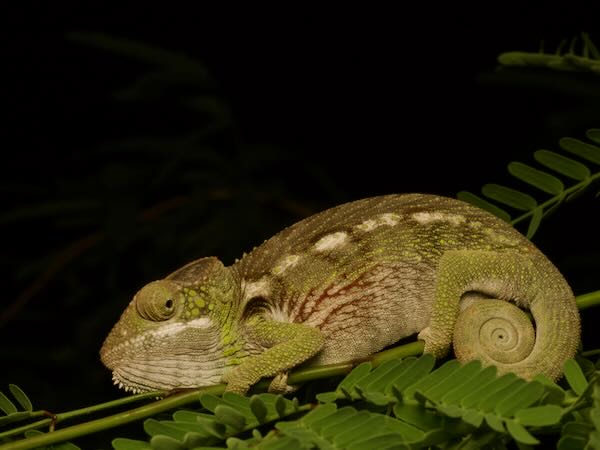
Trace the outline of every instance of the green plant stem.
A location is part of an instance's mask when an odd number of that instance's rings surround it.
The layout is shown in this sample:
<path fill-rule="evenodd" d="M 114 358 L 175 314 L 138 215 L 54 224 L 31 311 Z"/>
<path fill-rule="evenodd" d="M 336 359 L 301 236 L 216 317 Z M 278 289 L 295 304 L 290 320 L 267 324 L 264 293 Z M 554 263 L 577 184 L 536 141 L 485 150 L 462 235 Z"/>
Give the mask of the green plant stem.
<path fill-rule="evenodd" d="M 29 423 L 29 424 L 0 433 L 0 439 L 20 435 L 31 429 L 37 429 L 42 428 L 48 426 L 52 423 L 52 419 L 47 418 L 35 422 Z"/>
<path fill-rule="evenodd" d="M 600 179 L 600 172 L 594 174 L 588 178 L 566 189 L 559 195 L 551 198 L 545 202 L 539 205 L 533 210 L 531 210 L 520 216 L 510 222 L 513 226 L 519 223 L 528 218 L 533 214 L 535 210 L 540 208 L 544 210 L 555 203 L 559 203 L 566 199 L 570 194 L 575 192 L 585 187 L 593 182 L 597 179 Z"/>
<path fill-rule="evenodd" d="M 386 361 L 394 359 L 401 359 L 405 358 L 409 356 L 415 356 L 419 355 L 423 353 L 424 345 L 424 341 L 418 341 L 394 347 L 387 350 L 382 351 L 373 355 L 370 359 L 374 367 L 375 367 Z"/>
<path fill-rule="evenodd" d="M 140 407 L 88 422 L 41 435 L 1 445 L 0 450 L 23 450 L 50 445 L 108 429 L 145 418 L 198 401 L 199 393 L 210 393 L 216 395 L 222 395 L 226 386 L 222 384 L 179 393 Z M 289 384 L 298 384 L 312 380 L 347 374 L 359 361 L 354 361 L 324 366 L 307 367 L 291 374 L 288 380 Z M 105 403 L 60 414 L 56 416 L 56 421 L 83 415 L 165 394 L 161 391 L 131 396 Z M 423 341 L 417 341 L 379 352 L 366 360 L 370 360 L 375 367 L 388 360 L 418 355 L 423 352 Z M 586 309 L 593 306 L 600 305 L 600 290 L 575 297 L 579 309 Z M 45 426 L 50 423 L 50 418 L 28 425 L 27 429 Z M 256 385 L 256 389 L 265 389 L 269 385 L 269 380 L 263 380 Z M 14 430 L 9 430 L 10 435 L 15 435 Z M 19 432 L 25 431 L 25 427 L 21 427 Z"/>
<path fill-rule="evenodd" d="M 9 437 L 21 434 L 30 429 L 39 429 L 51 425 L 52 423 L 57 424 L 66 420 L 121 406 L 149 399 L 154 399 L 158 397 L 162 397 L 166 394 L 163 390 L 129 396 L 92 406 L 57 414 L 50 418 L 46 418 L 29 424 L 0 433 L 0 439 Z M 39 411 L 29 417 L 30 418 L 37 417 L 49 414 L 44 411 Z"/>
<path fill-rule="evenodd" d="M 1 445 L 0 450 L 19 450 L 32 449 L 70 440 L 82 436 L 108 429 L 128 423 L 146 418 L 159 413 L 197 401 L 199 392 L 208 393 L 219 395 L 223 393 L 224 389 L 223 385 L 211 386 L 203 389 L 183 392 L 170 396 L 156 402 L 110 416 L 80 424 L 52 432 Z"/>
<path fill-rule="evenodd" d="M 577 306 L 580 310 L 584 310 L 594 306 L 600 305 L 600 290 L 580 295 L 576 297 Z"/>

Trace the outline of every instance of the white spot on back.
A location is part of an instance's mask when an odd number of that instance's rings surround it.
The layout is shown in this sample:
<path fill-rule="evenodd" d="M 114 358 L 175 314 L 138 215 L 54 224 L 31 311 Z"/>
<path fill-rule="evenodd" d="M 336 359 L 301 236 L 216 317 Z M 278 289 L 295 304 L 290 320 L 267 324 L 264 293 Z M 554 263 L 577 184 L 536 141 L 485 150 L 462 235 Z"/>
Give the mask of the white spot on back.
<path fill-rule="evenodd" d="M 398 214 L 392 213 L 385 213 L 380 216 L 380 221 L 381 225 L 395 226 L 397 224 L 400 217 Z"/>
<path fill-rule="evenodd" d="M 266 278 L 262 278 L 257 281 L 246 282 L 244 279 L 242 282 L 242 286 L 243 296 L 245 300 L 251 299 L 251 298 L 259 296 L 268 296 L 270 292 L 269 282 Z"/>
<path fill-rule="evenodd" d="M 287 269 L 296 265 L 300 259 L 300 255 L 289 255 L 281 260 L 278 265 L 275 266 L 272 271 L 274 274 L 279 275 L 286 271 Z"/>
<path fill-rule="evenodd" d="M 372 219 L 369 219 L 358 225 L 357 224 L 357 228 L 363 231 L 367 232 L 377 228 L 378 225 L 376 221 Z"/>
<path fill-rule="evenodd" d="M 460 215 L 441 212 L 417 212 L 412 215 L 412 218 L 418 222 L 425 225 L 436 222 L 445 222 L 450 223 L 454 225 L 459 225 L 467 221 L 462 215 Z"/>
<path fill-rule="evenodd" d="M 394 213 L 384 213 L 373 219 L 369 219 L 356 226 L 356 228 L 362 231 L 367 232 L 371 231 L 381 226 L 394 226 L 398 224 L 401 215 Z"/>
<path fill-rule="evenodd" d="M 325 236 L 320 239 L 314 246 L 315 250 L 321 252 L 328 251 L 345 244 L 348 237 L 348 233 L 339 231 Z"/>

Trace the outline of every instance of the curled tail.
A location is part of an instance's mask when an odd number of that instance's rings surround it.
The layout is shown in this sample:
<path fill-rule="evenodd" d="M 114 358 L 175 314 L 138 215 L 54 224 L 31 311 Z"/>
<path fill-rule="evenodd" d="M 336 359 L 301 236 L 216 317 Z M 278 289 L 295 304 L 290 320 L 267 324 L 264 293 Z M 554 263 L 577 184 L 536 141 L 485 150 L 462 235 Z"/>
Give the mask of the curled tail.
<path fill-rule="evenodd" d="M 453 342 L 456 357 L 462 361 L 479 359 L 486 365 L 497 365 L 499 373 L 512 372 L 528 380 L 540 372 L 555 380 L 562 375 L 564 362 L 575 354 L 580 338 L 580 320 L 574 297 L 567 283 L 555 267 L 541 254 L 525 254 L 514 251 L 493 252 L 477 250 L 458 250 L 448 252 L 440 259 L 436 282 L 436 297 L 433 304 L 430 325 L 419 337 L 425 340 L 425 351 L 441 357 Z M 528 316 L 521 308 L 531 311 L 535 324 L 531 323 Z"/>

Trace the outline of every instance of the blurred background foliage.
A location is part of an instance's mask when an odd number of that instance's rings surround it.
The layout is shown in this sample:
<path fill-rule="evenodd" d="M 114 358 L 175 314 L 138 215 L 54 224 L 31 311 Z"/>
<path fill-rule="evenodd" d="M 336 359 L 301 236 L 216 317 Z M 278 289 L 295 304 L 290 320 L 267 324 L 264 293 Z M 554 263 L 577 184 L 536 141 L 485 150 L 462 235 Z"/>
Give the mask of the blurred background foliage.
<path fill-rule="evenodd" d="M 560 136 L 584 137 L 585 129 L 600 126 L 600 76 L 588 73 L 568 73 L 525 67 L 497 69 L 496 56 L 506 50 L 536 51 L 542 38 L 547 48 L 587 28 L 596 42 L 600 37 L 578 20 L 545 26 L 494 26 L 490 17 L 479 22 L 443 23 L 424 29 L 407 28 L 408 18 L 358 15 L 351 19 L 313 17 L 246 20 L 195 16 L 163 26 L 124 18 L 120 23 L 90 19 L 49 21 L 41 16 L 10 50 L 12 80 L 7 84 L 5 158 L 2 166 L 0 228 L 0 266 L 6 286 L 0 307 L 0 384 L 19 383 L 41 407 L 61 411 L 119 396 L 97 356 L 101 342 L 137 289 L 193 259 L 216 254 L 227 264 L 282 228 L 326 207 L 363 197 L 394 192 L 429 192 L 452 196 L 462 188 L 476 192 L 483 183 L 506 179 L 505 165 L 511 160 L 531 161 L 535 149 L 556 147 Z M 535 241 L 553 259 L 579 293 L 598 289 L 597 203 L 590 192 L 543 223 Z M 590 343 L 594 333 L 583 336 Z"/>

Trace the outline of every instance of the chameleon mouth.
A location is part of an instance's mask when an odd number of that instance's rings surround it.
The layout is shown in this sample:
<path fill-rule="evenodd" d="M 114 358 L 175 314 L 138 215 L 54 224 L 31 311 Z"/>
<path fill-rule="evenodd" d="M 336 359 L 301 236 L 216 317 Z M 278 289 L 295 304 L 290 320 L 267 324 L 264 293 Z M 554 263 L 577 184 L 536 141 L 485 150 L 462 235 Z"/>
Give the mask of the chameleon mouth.
<path fill-rule="evenodd" d="M 229 357 L 236 356 L 241 349 L 237 348 L 226 355 L 225 347 L 220 338 L 219 331 L 207 317 L 186 322 L 175 322 L 139 334 L 127 340 L 123 340 L 119 330 L 112 330 L 101 350 L 101 361 L 112 371 L 113 383 L 128 392 L 137 393 L 191 388 L 219 384 Z"/>
<path fill-rule="evenodd" d="M 221 358 L 215 358 L 213 354 L 207 355 L 198 355 L 194 358 L 186 355 L 173 355 L 169 358 L 147 358 L 135 360 L 121 360 L 112 372 L 113 383 L 127 392 L 140 393 L 163 390 L 182 389 L 220 384 L 226 362 Z"/>
<path fill-rule="evenodd" d="M 126 392 L 130 392 L 133 394 L 139 394 L 150 391 L 147 387 L 135 386 L 131 384 L 128 380 L 122 378 L 117 371 L 112 371 L 112 377 L 114 385 L 116 385 L 121 389 L 125 390 Z"/>

